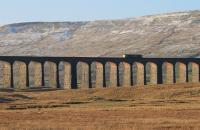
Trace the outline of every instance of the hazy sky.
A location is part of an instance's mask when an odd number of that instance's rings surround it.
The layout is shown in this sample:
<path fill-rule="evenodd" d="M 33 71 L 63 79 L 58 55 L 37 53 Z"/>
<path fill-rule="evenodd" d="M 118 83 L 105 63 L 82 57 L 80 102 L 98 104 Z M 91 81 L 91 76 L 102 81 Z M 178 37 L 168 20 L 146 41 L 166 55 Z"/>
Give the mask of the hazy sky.
<path fill-rule="evenodd" d="M 127 18 L 144 15 L 161 13 L 170 12 L 190 10 L 196 10 L 200 9 L 200 0 L 0 0 L 0 25 L 4 24 L 20 22 L 41 21 L 84 21 L 102 19 L 112 19 Z"/>

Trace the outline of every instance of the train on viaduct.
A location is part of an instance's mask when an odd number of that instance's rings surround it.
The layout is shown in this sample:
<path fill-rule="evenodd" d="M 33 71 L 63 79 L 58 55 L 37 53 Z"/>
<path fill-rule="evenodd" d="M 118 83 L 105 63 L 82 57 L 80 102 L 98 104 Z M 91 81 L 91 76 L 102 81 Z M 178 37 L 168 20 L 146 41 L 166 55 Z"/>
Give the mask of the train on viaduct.
<path fill-rule="evenodd" d="M 140 55 L 136 56 L 132 55 L 125 55 L 125 57 L 58 57 L 45 57 L 23 56 L 0 56 L 0 88 L 6 88 L 23 89 L 35 87 L 45 87 L 54 88 L 71 89 L 92 88 L 115 87 L 137 86 L 146 85 L 166 84 L 187 83 L 198 83 L 200 80 L 199 74 L 199 70 L 200 59 L 196 58 L 144 58 Z"/>

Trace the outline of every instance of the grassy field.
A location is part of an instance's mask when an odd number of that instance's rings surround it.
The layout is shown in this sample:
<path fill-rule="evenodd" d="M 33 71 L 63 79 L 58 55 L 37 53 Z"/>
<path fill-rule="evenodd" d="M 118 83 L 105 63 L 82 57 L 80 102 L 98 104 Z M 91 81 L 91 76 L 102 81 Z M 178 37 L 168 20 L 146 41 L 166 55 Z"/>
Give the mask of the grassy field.
<path fill-rule="evenodd" d="M 0 95 L 0 130 L 108 130 L 106 129 L 115 130 L 167 130 L 172 129 L 179 130 L 196 130 L 200 129 L 200 84 L 182 84 L 178 85 L 141 86 L 135 87 L 113 88 L 108 88 L 85 90 L 59 90 L 37 89 L 19 91 L 5 90 L 1 90 Z"/>

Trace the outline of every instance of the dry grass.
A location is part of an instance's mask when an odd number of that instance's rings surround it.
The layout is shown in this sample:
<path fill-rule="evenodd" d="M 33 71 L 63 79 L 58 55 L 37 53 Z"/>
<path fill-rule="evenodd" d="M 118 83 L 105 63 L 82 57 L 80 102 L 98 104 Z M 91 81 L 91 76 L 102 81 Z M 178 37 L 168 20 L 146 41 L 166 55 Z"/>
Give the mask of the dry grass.
<path fill-rule="evenodd" d="M 173 129 L 188 130 L 192 129 L 196 130 L 200 129 L 200 84 L 181 84 L 179 85 L 164 85 L 156 86 L 136 87 L 114 88 L 83 90 L 37 90 L 11 91 L 5 90 L 4 92 L 0 92 L 0 130 L 69 130 L 86 130 L 102 130 L 106 129 L 117 130 L 127 130 L 131 129 L 142 130 L 164 130 Z"/>

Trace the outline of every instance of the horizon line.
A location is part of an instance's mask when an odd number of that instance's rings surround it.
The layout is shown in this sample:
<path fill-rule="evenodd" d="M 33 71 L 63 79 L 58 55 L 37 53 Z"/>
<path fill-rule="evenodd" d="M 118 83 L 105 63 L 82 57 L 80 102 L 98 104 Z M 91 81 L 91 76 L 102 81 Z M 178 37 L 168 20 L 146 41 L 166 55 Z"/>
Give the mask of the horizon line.
<path fill-rule="evenodd" d="M 55 19 L 55 21 L 51 20 L 47 21 L 43 20 L 39 21 L 41 20 L 36 21 L 38 20 L 34 21 L 30 21 L 14 22 L 10 23 L 0 24 L 0 27 L 8 25 L 16 24 L 25 23 L 63 23 L 67 22 L 71 23 L 86 22 L 104 21 L 120 20 L 133 19 L 144 17 L 153 16 L 160 15 L 164 15 L 176 13 L 186 13 L 197 12 L 195 11 L 200 12 L 200 9 L 195 9 L 197 10 L 186 10 L 176 11 L 172 11 L 160 13 L 155 13 L 143 15 L 130 17 L 122 18 L 106 18 L 102 19 L 88 20 L 68 20 L 70 21 L 64 20 L 60 20 L 56 21 Z"/>

